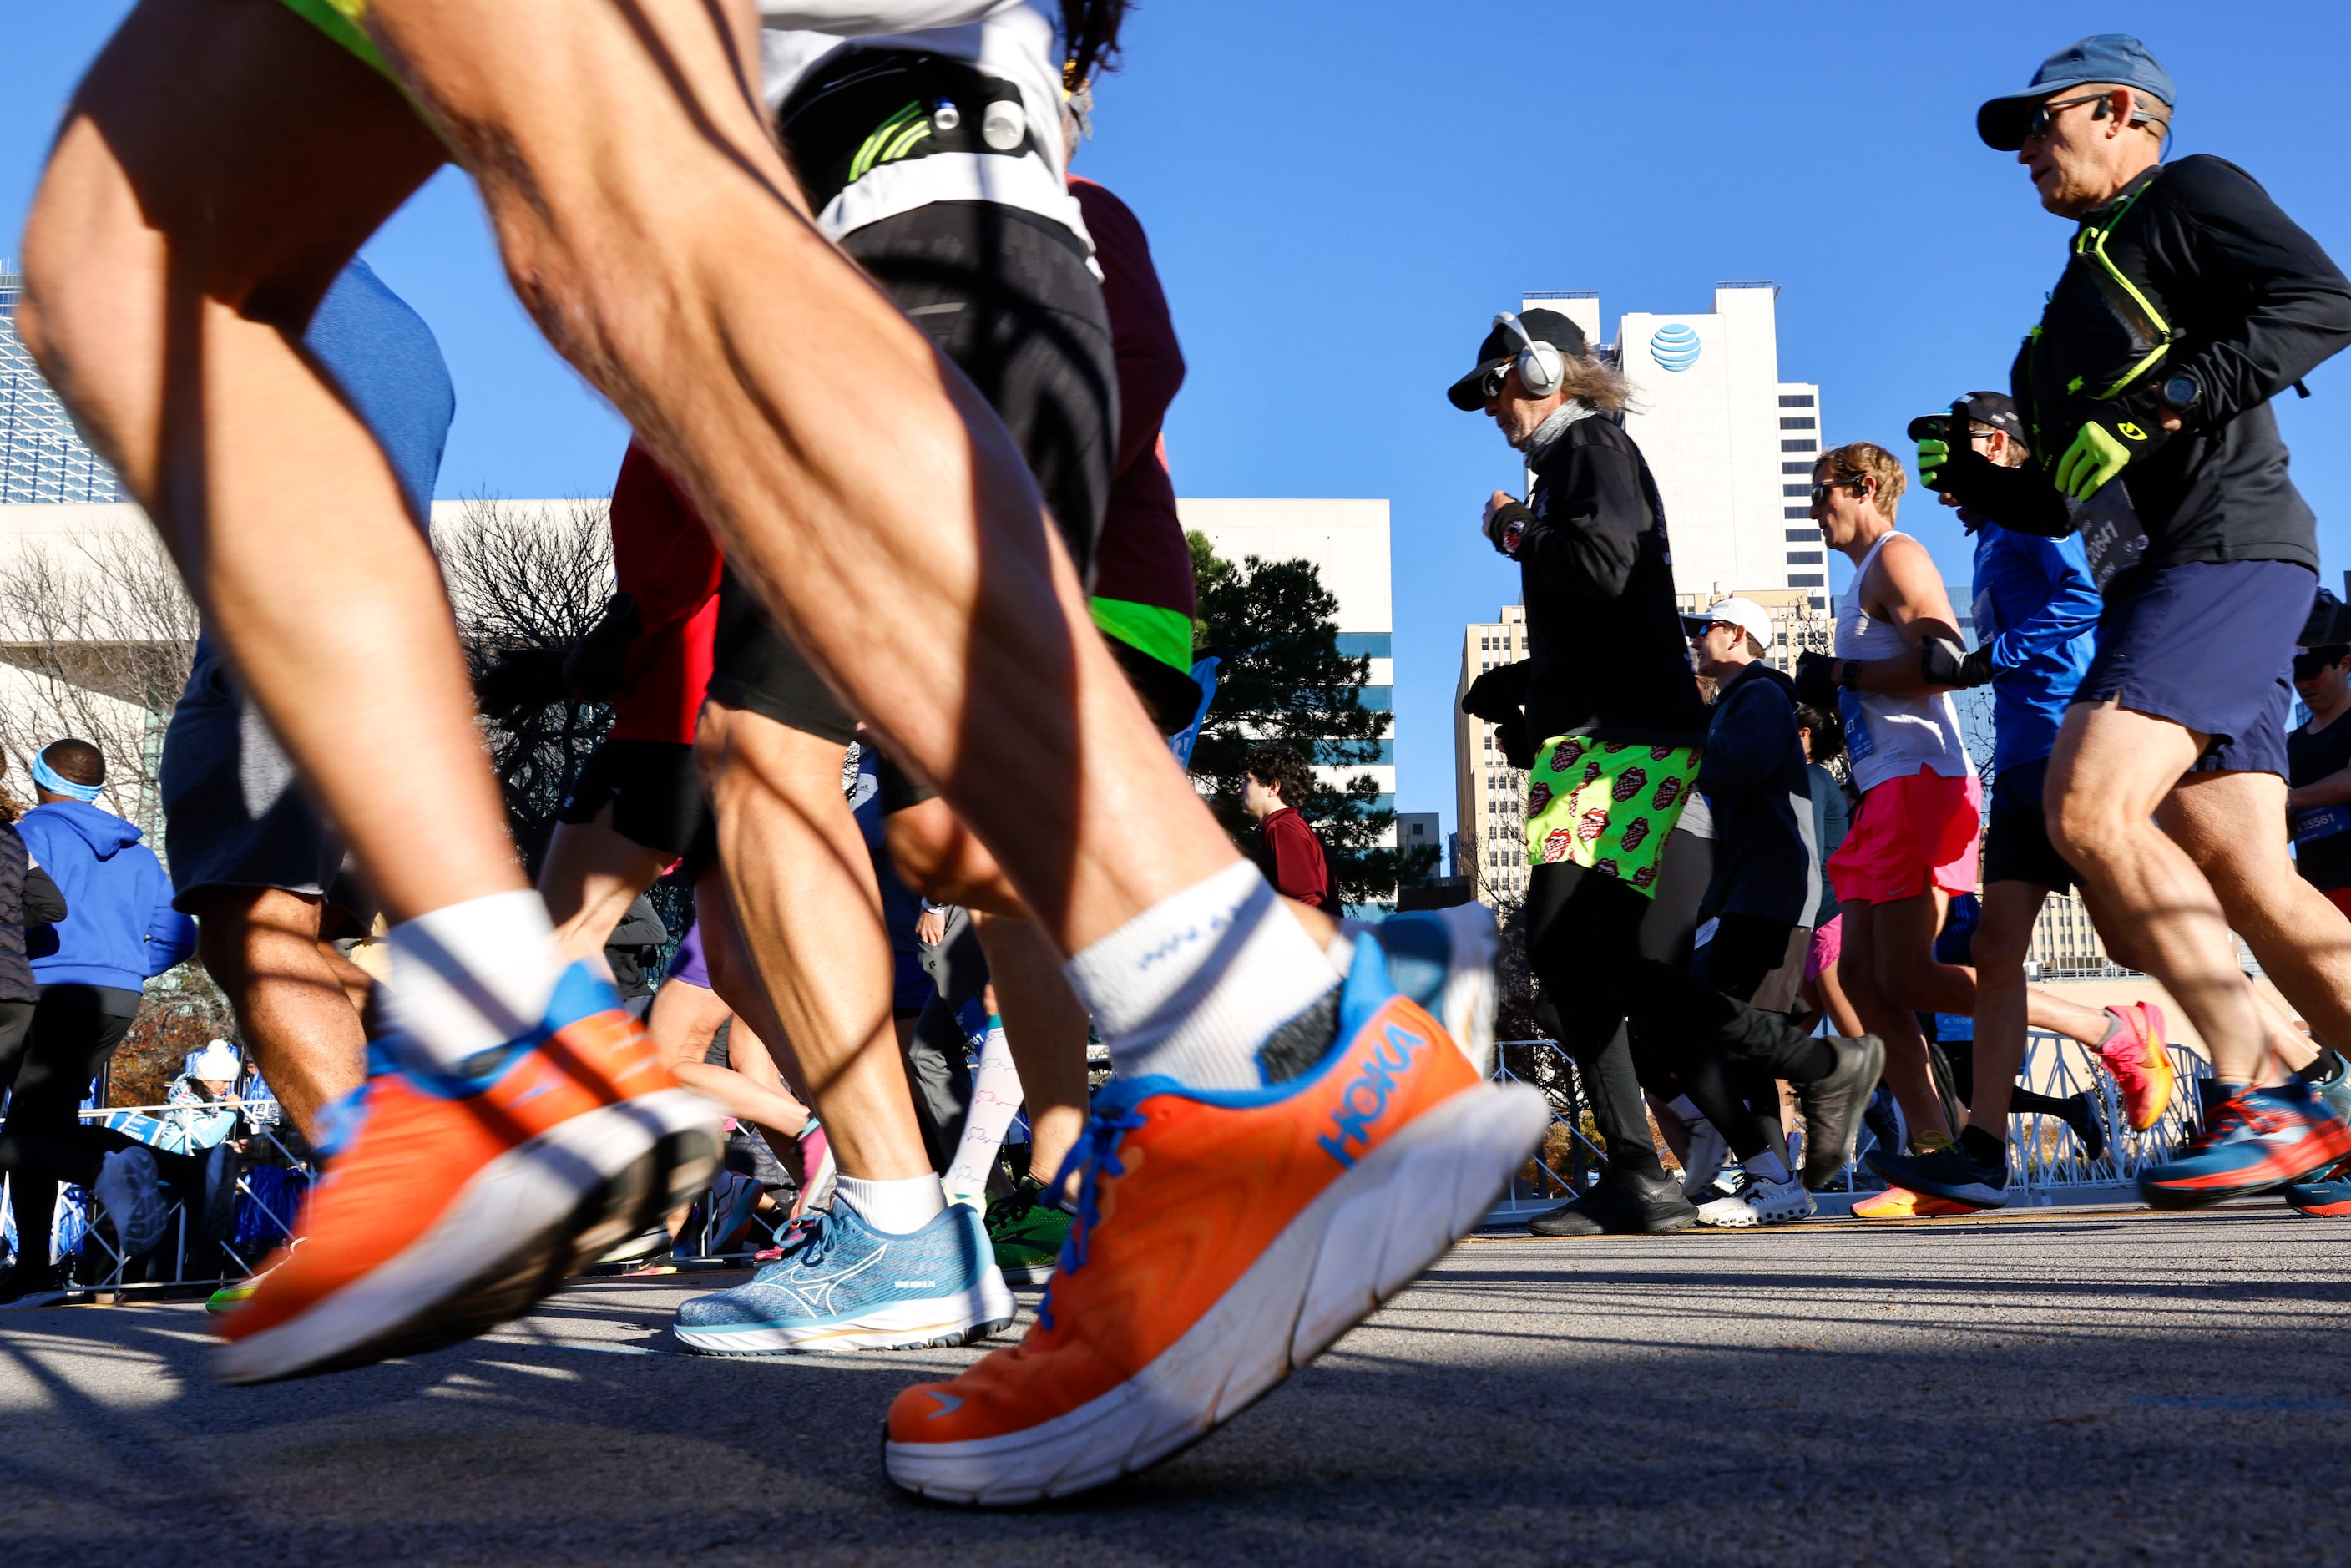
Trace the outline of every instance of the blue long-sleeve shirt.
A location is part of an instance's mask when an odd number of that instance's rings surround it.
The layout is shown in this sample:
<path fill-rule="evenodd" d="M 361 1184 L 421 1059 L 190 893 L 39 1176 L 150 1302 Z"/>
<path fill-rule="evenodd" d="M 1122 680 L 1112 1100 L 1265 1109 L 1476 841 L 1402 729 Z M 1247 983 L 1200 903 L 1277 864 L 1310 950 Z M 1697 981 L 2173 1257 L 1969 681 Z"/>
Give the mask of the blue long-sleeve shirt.
<path fill-rule="evenodd" d="M 2095 647 L 2095 632 L 2102 606 L 2078 535 L 2057 539 L 2011 530 L 1961 509 L 1962 521 L 1977 526 L 1972 591 L 1974 628 L 1980 647 L 1988 648 L 1994 670 L 1994 773 L 2050 757 L 2067 705 L 2087 670 Z"/>

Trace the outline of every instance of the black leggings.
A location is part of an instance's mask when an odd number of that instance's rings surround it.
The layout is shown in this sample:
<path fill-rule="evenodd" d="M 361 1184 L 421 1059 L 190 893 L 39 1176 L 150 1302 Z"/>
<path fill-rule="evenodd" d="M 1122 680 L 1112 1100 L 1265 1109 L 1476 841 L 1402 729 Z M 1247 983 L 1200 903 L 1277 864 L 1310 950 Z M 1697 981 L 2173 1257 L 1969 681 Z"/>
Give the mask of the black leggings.
<path fill-rule="evenodd" d="M 1748 1155 L 1761 1151 L 1753 1118 L 1722 1060 L 1724 1055 L 1761 1060 L 1802 1050 L 1809 1041 L 1784 1020 L 1716 990 L 1688 971 L 1699 904 L 1712 872 L 1712 843 L 1677 830 L 1665 845 L 1652 898 L 1621 880 L 1570 864 L 1538 865 L 1532 873 L 1528 898 L 1530 962 L 1558 1012 L 1561 1044 L 1579 1068 L 1612 1168 L 1662 1175 L 1641 1093 L 1644 1082 L 1661 1092 L 1687 1092 L 1726 1137 Z"/>
<path fill-rule="evenodd" d="M 57 1182 L 94 1182 L 105 1154 L 135 1142 L 110 1129 L 84 1127 L 78 1113 L 92 1081 L 135 1021 L 139 992 L 78 984 L 43 986 L 37 1004 L 0 1003 L 7 1023 L 0 1040 L 0 1082 L 13 1084 L 7 1113 L 0 1126 L 0 1169 L 7 1173 L 16 1229 L 18 1260 L 38 1268 L 48 1261 Z"/>

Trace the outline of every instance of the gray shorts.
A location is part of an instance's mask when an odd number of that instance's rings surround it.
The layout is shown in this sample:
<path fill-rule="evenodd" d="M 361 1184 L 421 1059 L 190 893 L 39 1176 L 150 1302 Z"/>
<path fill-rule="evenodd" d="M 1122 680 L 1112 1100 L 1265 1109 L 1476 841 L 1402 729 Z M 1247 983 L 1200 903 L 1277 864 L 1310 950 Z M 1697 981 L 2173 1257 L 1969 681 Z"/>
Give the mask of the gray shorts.
<path fill-rule="evenodd" d="M 367 924 L 374 919 L 375 904 L 350 872 L 344 844 L 303 794 L 296 769 L 261 714 L 244 700 L 225 663 L 206 640 L 168 724 L 161 759 L 160 786 L 166 818 L 165 848 L 176 907 L 185 913 L 194 894 L 214 887 L 267 887 L 320 898 Z"/>

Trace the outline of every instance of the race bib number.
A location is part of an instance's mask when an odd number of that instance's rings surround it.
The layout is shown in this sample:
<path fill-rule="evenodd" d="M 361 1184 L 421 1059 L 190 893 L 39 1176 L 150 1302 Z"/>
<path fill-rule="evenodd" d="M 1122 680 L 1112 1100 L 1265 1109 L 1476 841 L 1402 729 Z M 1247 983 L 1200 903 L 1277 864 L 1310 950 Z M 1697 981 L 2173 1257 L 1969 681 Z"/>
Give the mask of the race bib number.
<path fill-rule="evenodd" d="M 1851 690 L 1839 688 L 1838 700 L 1848 758 L 1856 765 L 1873 755 L 1876 747 L 1859 694 Z"/>
<path fill-rule="evenodd" d="M 2289 810 L 2290 835 L 2294 842 L 2302 843 L 2332 837 L 2351 830 L 2351 806 L 2338 803 L 2326 806 Z"/>
<path fill-rule="evenodd" d="M 2080 530 L 2092 580 L 2102 592 L 2115 577 L 2140 563 L 2150 539 L 2119 480 L 2111 480 L 2086 501 L 2068 504 Z"/>

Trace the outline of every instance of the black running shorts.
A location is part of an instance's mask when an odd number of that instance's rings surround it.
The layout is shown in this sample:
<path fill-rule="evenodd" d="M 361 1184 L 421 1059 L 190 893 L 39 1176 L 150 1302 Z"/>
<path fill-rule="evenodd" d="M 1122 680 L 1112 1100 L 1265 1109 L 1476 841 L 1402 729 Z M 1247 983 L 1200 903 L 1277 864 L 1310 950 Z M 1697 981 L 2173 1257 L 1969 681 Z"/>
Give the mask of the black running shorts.
<path fill-rule="evenodd" d="M 592 821 L 609 804 L 613 830 L 634 843 L 685 860 L 696 872 L 716 857 L 715 823 L 696 769 L 692 745 L 660 740 L 607 740 L 599 746 L 559 810 L 558 821 L 578 825 Z"/>

